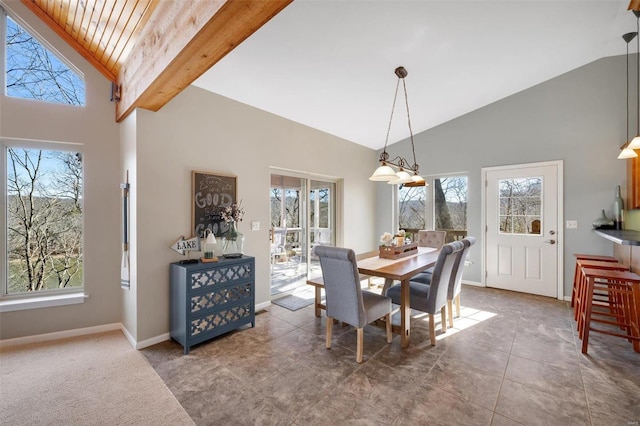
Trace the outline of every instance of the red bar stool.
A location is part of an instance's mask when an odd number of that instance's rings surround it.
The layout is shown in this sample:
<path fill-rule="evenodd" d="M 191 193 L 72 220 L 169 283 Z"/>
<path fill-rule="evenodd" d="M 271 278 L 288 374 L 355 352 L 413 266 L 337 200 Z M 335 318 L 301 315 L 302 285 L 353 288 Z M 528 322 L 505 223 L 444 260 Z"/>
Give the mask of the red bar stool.
<path fill-rule="evenodd" d="M 585 268 L 615 271 L 629 271 L 629 267 L 617 262 L 607 261 L 588 260 L 576 259 L 576 267 L 577 271 L 574 280 L 574 290 L 572 293 L 572 299 L 574 303 L 574 320 L 578 321 L 578 326 L 580 324 L 578 320 L 580 310 L 580 306 L 584 299 L 580 297 L 583 292 L 584 286 L 586 286 L 586 280 L 581 271 Z M 607 298 L 598 292 L 597 297 L 600 301 L 605 302 Z"/>
<path fill-rule="evenodd" d="M 583 268 L 581 272 L 586 285 L 582 286 L 577 302 L 580 308 L 578 324 L 579 336 L 582 340 L 582 353 L 587 353 L 589 333 L 593 331 L 624 338 L 632 342 L 634 351 L 640 352 L 640 320 L 638 312 L 638 304 L 636 300 L 640 300 L 640 275 L 630 272 Z M 599 293 L 608 295 L 606 303 L 596 298 L 594 304 L 594 296 Z M 597 328 L 593 326 L 594 322 L 611 326 L 607 328 Z M 618 328 L 624 332 L 619 333 Z"/>
<path fill-rule="evenodd" d="M 602 255 L 598 255 L 584 254 L 575 253 L 576 263 L 572 293 L 571 302 L 570 306 L 574 307 L 576 292 L 579 281 L 579 275 L 580 269 L 577 262 L 579 260 L 597 261 L 606 262 L 613 262 L 617 263 L 618 261 L 615 257 Z"/>

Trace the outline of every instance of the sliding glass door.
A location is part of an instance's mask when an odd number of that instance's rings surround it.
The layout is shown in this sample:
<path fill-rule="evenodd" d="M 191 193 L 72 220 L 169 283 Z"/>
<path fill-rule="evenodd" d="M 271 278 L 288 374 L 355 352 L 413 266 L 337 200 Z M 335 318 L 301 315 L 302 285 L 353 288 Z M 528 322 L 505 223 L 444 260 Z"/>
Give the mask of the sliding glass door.
<path fill-rule="evenodd" d="M 271 254 L 271 293 L 273 297 L 292 293 L 297 288 L 305 284 L 308 278 L 320 275 L 320 268 L 313 249 L 318 245 L 335 245 L 335 182 L 317 181 L 310 176 L 278 172 L 271 175 L 270 197 L 271 219 Z"/>

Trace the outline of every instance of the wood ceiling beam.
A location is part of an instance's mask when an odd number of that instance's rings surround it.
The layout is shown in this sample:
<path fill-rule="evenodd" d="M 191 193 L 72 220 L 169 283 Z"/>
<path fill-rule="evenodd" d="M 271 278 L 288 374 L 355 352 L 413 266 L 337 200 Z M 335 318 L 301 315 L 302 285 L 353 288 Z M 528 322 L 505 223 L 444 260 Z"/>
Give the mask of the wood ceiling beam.
<path fill-rule="evenodd" d="M 640 0 L 631 0 L 628 7 L 628 10 L 640 10 Z"/>
<path fill-rule="evenodd" d="M 207 0 L 205 1 L 172 1 L 160 2 L 142 31 L 134 47 L 118 73 L 117 81 L 121 88 L 121 98 L 116 107 L 116 121 L 121 121 L 136 107 L 157 111 L 248 37 L 294 0 Z"/>
<path fill-rule="evenodd" d="M 93 66 L 104 76 L 110 81 L 116 81 L 116 74 L 110 70 L 105 66 L 90 52 L 81 44 L 72 37 L 56 22 L 43 10 L 31 0 L 22 0 L 22 3 L 37 16 L 50 28 Z"/>

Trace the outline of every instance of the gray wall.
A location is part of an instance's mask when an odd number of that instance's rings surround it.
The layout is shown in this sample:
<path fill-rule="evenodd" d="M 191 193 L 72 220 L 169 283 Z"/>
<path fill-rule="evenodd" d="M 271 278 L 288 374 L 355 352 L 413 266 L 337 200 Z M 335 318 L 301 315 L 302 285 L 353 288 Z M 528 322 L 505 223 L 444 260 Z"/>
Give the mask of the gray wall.
<path fill-rule="evenodd" d="M 376 160 L 374 151 L 192 86 L 156 113 L 137 110 L 135 162 L 136 178 L 131 180 L 136 199 L 135 227 L 137 231 L 132 240 L 132 248 L 137 254 L 136 276 L 137 298 L 137 341 L 144 341 L 169 331 L 169 263 L 184 258 L 168 247 L 181 235 L 190 236 L 191 222 L 191 174 L 193 170 L 216 172 L 237 175 L 238 196 L 247 212 L 239 227 L 246 237 L 245 253 L 256 257 L 256 304 L 268 303 L 270 299 L 270 242 L 269 238 L 270 216 L 270 167 L 306 172 L 339 179 L 345 199 L 338 209 L 338 232 L 344 245 L 351 247 L 357 252 L 372 250 L 376 246 L 375 221 L 375 184 L 367 179 Z M 251 221 L 260 221 L 260 231 L 251 231 Z"/>
<path fill-rule="evenodd" d="M 611 254 L 611 243 L 591 233 L 591 224 L 605 208 L 610 218 L 616 184 L 626 188 L 625 162 L 616 159 L 619 146 L 625 141 L 625 56 L 617 56 L 599 60 L 414 136 L 417 160 L 424 175 L 434 175 L 453 172 L 467 172 L 469 176 L 469 234 L 481 238 L 471 252 L 472 264 L 465 273 L 465 279 L 481 282 L 481 251 L 484 241 L 481 225 L 481 168 L 485 167 L 564 159 L 564 220 L 578 219 L 579 229 L 564 229 L 564 295 L 571 295 L 574 262 L 573 253 L 580 252 Z M 378 185 L 378 212 L 387 212 L 381 207 L 389 203 L 392 191 L 384 185 Z M 392 155 L 410 155 L 410 142 L 405 140 L 387 148 Z M 377 228 L 381 232 L 387 229 L 391 219 L 388 214 L 379 214 Z M 631 123 L 635 123 L 635 107 L 631 112 Z"/>

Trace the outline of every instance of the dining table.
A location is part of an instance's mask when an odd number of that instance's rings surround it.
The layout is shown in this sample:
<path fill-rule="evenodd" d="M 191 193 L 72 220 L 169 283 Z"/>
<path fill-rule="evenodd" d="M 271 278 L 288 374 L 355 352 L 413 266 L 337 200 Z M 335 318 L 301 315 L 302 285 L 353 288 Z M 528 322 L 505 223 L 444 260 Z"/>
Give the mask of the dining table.
<path fill-rule="evenodd" d="M 437 259 L 440 253 L 439 249 L 428 247 L 417 247 L 417 253 L 397 259 L 393 259 L 383 258 L 378 255 L 364 258 L 357 261 L 359 274 L 361 274 L 384 278 L 385 282 L 383 289 L 383 295 L 392 284 L 396 280 L 401 282 L 401 303 L 400 307 L 401 319 L 400 327 L 394 326 L 394 332 L 401 334 L 401 345 L 404 349 L 410 345 L 410 320 L 411 316 L 410 297 L 410 281 L 412 277 L 435 265 Z"/>
<path fill-rule="evenodd" d="M 435 265 L 437 259 L 440 253 L 440 249 L 428 247 L 417 247 L 416 252 L 405 257 L 395 259 L 381 258 L 377 251 L 357 255 L 358 270 L 363 280 L 365 276 L 381 277 L 385 279 L 382 295 L 397 280 L 401 282 L 401 322 L 400 326 L 392 326 L 393 332 L 401 335 L 401 345 L 404 349 L 410 345 L 410 317 L 411 313 L 410 300 L 410 280 L 419 273 Z M 321 317 L 320 311 L 327 308 L 322 302 L 321 292 L 324 287 L 323 277 L 319 276 L 307 280 L 307 284 L 315 287 L 315 317 Z"/>

